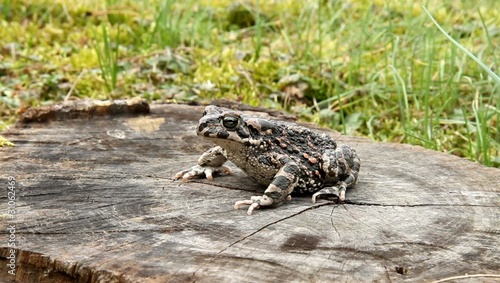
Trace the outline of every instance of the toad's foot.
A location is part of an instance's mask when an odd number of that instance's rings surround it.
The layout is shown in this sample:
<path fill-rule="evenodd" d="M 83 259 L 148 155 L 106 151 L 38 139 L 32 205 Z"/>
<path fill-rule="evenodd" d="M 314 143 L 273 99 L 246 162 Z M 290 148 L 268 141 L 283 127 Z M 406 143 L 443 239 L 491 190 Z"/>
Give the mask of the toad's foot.
<path fill-rule="evenodd" d="M 312 195 L 312 203 L 316 203 L 316 198 L 317 200 L 318 196 L 327 195 L 333 195 L 337 196 L 339 201 L 342 202 L 345 200 L 345 195 L 346 187 L 344 186 L 338 186 L 340 187 L 335 186 L 333 187 L 326 187 L 317 192 Z"/>
<path fill-rule="evenodd" d="M 252 215 L 253 211 L 253 210 L 258 209 L 263 206 L 269 206 L 273 205 L 273 199 L 265 195 L 261 196 L 252 196 L 250 200 L 237 201 L 234 205 L 235 210 L 240 208 L 240 207 L 245 205 L 249 205 L 247 212 L 248 215 Z M 291 196 L 287 196 L 286 200 L 291 200 Z"/>
<path fill-rule="evenodd" d="M 206 176 L 207 179 L 211 181 L 213 180 L 213 174 L 216 173 L 222 173 L 231 174 L 232 170 L 228 166 L 224 165 L 218 166 L 217 167 L 213 166 L 206 166 L 196 165 L 187 170 L 183 170 L 179 172 L 174 176 L 174 180 L 178 180 L 178 179 L 182 178 L 185 183 L 195 176 Z"/>

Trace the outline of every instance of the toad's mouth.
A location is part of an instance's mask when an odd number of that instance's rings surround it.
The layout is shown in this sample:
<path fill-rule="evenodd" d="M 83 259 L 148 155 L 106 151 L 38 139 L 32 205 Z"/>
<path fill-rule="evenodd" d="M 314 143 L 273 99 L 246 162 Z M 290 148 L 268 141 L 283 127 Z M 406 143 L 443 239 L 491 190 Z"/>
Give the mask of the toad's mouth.
<path fill-rule="evenodd" d="M 200 125 L 197 131 L 197 135 L 205 138 L 220 139 L 228 139 L 231 135 L 231 133 L 227 131 L 221 131 L 220 128 L 214 127 L 207 127 L 209 126 L 202 128 Z"/>
<path fill-rule="evenodd" d="M 219 140 L 229 140 L 241 143 L 246 143 L 249 139 L 249 135 L 240 133 L 238 130 L 233 131 L 229 131 L 222 127 L 214 125 L 208 125 L 201 123 L 198 127 L 196 131 L 197 135 L 205 138 Z"/>
<path fill-rule="evenodd" d="M 242 138 L 234 132 L 226 132 L 228 135 L 216 133 L 210 134 L 212 133 L 201 132 L 197 132 L 198 135 L 230 151 L 232 147 L 233 148 L 244 146 L 258 146 L 261 144 L 261 140 L 255 140 L 250 137 L 246 138 Z"/>

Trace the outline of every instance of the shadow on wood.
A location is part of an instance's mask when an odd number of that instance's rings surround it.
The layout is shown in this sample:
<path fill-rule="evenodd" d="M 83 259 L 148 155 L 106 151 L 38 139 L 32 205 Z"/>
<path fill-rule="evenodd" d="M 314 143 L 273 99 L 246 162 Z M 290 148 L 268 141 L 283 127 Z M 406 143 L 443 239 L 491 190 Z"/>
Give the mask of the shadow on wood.
<path fill-rule="evenodd" d="M 362 160 L 359 182 L 354 189 L 347 191 L 347 203 L 340 205 L 322 200 L 313 206 L 309 197 L 297 197 L 278 208 L 257 210 L 251 217 L 244 210 L 233 210 L 234 203 L 264 190 L 232 165 L 236 174 L 217 178 L 212 182 L 200 179 L 187 183 L 170 180 L 175 172 L 195 164 L 199 154 L 212 145 L 195 136 L 194 128 L 204 106 L 152 105 L 150 114 L 94 117 L 86 115 L 50 116 L 47 122 L 19 124 L 2 135 L 17 146 L 0 148 L 3 192 L 1 198 L 2 210 L 7 211 L 8 175 L 16 180 L 15 222 L 10 221 L 8 214 L 3 214 L 0 223 L 0 279 L 23 282 L 216 282 L 222 281 L 241 282 L 404 282 L 427 281 L 468 274 L 484 274 L 469 279 L 478 282 L 497 279 L 500 268 L 500 170 L 491 168 L 453 156 L 407 145 L 372 142 L 362 138 L 340 137 L 338 141 L 354 146 Z M 12 235 L 7 228 L 15 223 L 15 275 L 10 275 L 8 238 Z M 268 117 L 277 113 L 256 113 Z"/>

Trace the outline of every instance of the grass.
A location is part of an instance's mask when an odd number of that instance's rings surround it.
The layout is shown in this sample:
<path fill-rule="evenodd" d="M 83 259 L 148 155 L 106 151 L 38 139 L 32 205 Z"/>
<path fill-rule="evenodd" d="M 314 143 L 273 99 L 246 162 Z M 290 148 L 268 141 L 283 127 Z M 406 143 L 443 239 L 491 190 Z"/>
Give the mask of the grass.
<path fill-rule="evenodd" d="M 18 109 L 60 101 L 68 96 L 104 99 L 139 96 L 152 101 L 209 101 L 215 98 L 224 98 L 289 111 L 304 119 L 330 127 L 343 133 L 366 136 L 374 140 L 414 144 L 464 157 L 491 166 L 500 167 L 500 84 L 496 73 L 499 67 L 496 47 L 500 42 L 500 10 L 496 9 L 496 0 L 463 0 L 437 4 L 432 1 L 401 0 L 297 1 L 288 0 L 270 1 L 185 0 L 104 1 L 32 0 L 9 0 L 0 5 L 0 130 L 14 122 Z"/>
<path fill-rule="evenodd" d="M 104 84 L 108 92 L 110 93 L 117 89 L 118 67 L 118 59 L 119 50 L 118 46 L 111 47 L 112 43 L 110 37 L 108 36 L 107 29 L 106 25 L 101 25 L 102 29 L 102 34 L 97 36 L 97 32 L 94 29 L 94 37 L 98 43 L 95 44 L 95 48 L 101 72 L 101 76 L 104 81 Z M 119 38 L 119 28 L 117 38 Z M 119 45 L 119 41 L 115 44 Z"/>

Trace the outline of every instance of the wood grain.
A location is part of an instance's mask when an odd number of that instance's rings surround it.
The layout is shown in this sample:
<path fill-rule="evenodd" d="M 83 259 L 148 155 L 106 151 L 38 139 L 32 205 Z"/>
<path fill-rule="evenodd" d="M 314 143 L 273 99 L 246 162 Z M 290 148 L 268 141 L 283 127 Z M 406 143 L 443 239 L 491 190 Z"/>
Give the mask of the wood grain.
<path fill-rule="evenodd" d="M 202 180 L 186 183 L 170 180 L 174 173 L 195 164 L 198 155 L 211 145 L 195 136 L 194 127 L 203 110 L 202 106 L 172 105 L 151 105 L 150 114 L 142 116 L 119 115 L 73 119 L 59 119 L 44 123 L 23 123 L 2 134 L 17 145 L 12 148 L 0 148 L 1 185 L 7 188 L 7 176 L 15 176 L 18 185 L 16 275 L 8 275 L 7 217 L 0 219 L 0 278 L 14 282 L 364 282 L 423 282 L 470 274 L 482 274 L 486 276 L 468 277 L 467 282 L 493 282 L 500 271 L 500 171 L 450 155 L 413 146 L 374 142 L 361 138 L 341 136 L 338 141 L 355 147 L 363 161 L 359 181 L 354 189 L 347 191 L 347 202 L 341 205 L 323 200 L 313 205 L 308 197 L 296 197 L 279 208 L 258 210 L 251 216 L 246 215 L 246 210 L 233 210 L 233 203 L 261 193 L 263 189 L 231 164 L 236 174 L 217 178 L 212 182 Z M 7 198 L 3 192 L 0 201 L 3 210 L 7 205 Z M 277 113 L 253 113 L 267 117 Z"/>

